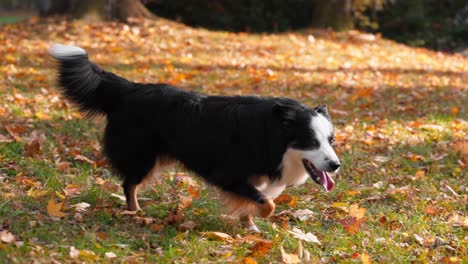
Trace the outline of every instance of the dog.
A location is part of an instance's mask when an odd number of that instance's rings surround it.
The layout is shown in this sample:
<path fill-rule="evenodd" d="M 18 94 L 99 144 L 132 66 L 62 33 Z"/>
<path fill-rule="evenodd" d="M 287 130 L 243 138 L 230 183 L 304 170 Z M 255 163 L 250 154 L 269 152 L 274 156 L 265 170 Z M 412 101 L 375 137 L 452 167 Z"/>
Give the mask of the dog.
<path fill-rule="evenodd" d="M 129 210 L 140 210 L 137 195 L 138 188 L 148 179 L 159 176 L 164 168 L 176 161 L 215 187 L 229 213 L 239 217 L 242 224 L 248 231 L 259 232 L 252 217 L 269 217 L 275 210 L 274 200 L 287 187 L 303 184 L 309 177 L 328 191 L 332 190 L 335 184 L 330 174 L 339 170 L 340 162 L 333 148 L 334 129 L 326 106 L 322 105 L 312 108 L 288 98 L 249 96 L 214 96 L 188 91 L 163 83 L 151 84 L 135 83 L 104 70 L 89 60 L 87 52 L 80 47 L 54 44 L 48 50 L 58 63 L 58 79 L 63 95 L 88 116 L 104 115 L 108 118 L 103 139 L 103 152 L 123 180 L 123 188 Z"/>

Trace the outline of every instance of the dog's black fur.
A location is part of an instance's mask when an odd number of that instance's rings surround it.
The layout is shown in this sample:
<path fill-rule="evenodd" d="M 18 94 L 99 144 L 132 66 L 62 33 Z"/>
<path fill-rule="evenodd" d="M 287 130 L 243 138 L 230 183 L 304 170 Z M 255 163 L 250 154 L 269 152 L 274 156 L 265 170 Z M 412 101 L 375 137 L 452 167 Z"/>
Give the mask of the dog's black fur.
<path fill-rule="evenodd" d="M 242 97 L 209 96 L 193 92 L 189 92 L 166 84 L 143 84 L 131 82 L 109 72 L 103 70 L 88 60 L 87 53 L 56 57 L 59 63 L 59 81 L 65 95 L 83 111 L 89 115 L 106 114 L 108 122 L 105 130 L 104 143 L 104 151 L 113 167 L 115 167 L 123 179 L 124 190 L 131 185 L 139 184 L 146 176 L 155 164 L 155 160 L 159 157 L 176 159 L 208 182 L 224 190 L 261 203 L 265 202 L 263 194 L 249 183 L 249 178 L 258 175 L 266 175 L 272 180 L 282 176 L 280 171 L 283 155 L 289 146 L 305 149 L 310 147 L 310 140 L 313 136 L 309 126 L 311 115 L 316 115 L 323 108 L 311 109 L 291 99 L 250 96 Z"/>

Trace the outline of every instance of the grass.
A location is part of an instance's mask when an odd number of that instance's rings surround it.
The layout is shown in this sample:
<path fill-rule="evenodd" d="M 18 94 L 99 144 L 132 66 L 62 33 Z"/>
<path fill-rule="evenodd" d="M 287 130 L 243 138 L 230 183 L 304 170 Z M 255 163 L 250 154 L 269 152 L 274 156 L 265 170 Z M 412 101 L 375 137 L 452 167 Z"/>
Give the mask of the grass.
<path fill-rule="evenodd" d="M 256 261 L 260 263 L 281 262 L 284 257 L 280 250 L 313 263 L 365 263 L 367 255 L 373 263 L 467 263 L 466 225 L 462 220 L 466 215 L 466 158 L 467 126 L 466 58 L 407 47 L 381 38 L 371 42 L 359 41 L 354 32 L 342 33 L 323 32 L 312 41 L 305 32 L 273 35 L 236 34 L 195 29 L 161 19 L 141 26 L 110 23 L 87 24 L 59 21 L 11 24 L 0 27 L 0 87 L 0 229 L 14 235 L 14 241 L 0 243 L 0 263 L 59 262 L 215 263 Z M 78 44 L 88 50 L 91 58 L 103 67 L 135 81 L 148 82 L 165 81 L 192 90 L 213 94 L 254 94 L 292 97 L 311 106 L 321 103 L 328 104 L 336 127 L 336 149 L 344 165 L 336 178 L 337 186 L 327 194 L 311 181 L 298 188 L 289 188 L 271 219 L 255 219 L 263 234 L 249 236 L 235 220 L 225 215 L 212 190 L 197 179 L 188 181 L 189 173 L 178 168 L 166 171 L 160 184 L 152 185 L 140 196 L 144 211 L 134 215 L 126 215 L 119 180 L 100 157 L 100 142 L 104 119 L 85 120 L 60 96 L 55 83 L 55 69 L 45 52 L 51 41 Z M 317 236 L 321 244 L 302 241 L 288 232 L 294 227 Z M 181 210 L 183 216 L 172 224 L 165 221 L 170 212 L 179 210 L 183 199 L 189 197 L 194 201 Z M 61 218 L 51 217 L 48 207 L 50 200 L 63 204 L 60 211 L 67 214 Z M 365 209 L 364 217 L 356 218 L 349 210 L 354 203 Z M 314 212 L 309 219 L 301 220 L 293 215 L 302 208 Z M 198 225 L 192 229 L 181 232 L 179 225 L 191 219 Z M 223 232 L 233 238 L 210 237 L 206 232 Z M 83 202 L 90 205 L 80 212 L 72 206 Z M 354 231 L 350 225 L 345 219 L 355 219 L 357 226 Z M 35 138 L 41 150 L 31 147 Z M 194 194 L 193 188 L 200 191 L 199 196 Z"/>

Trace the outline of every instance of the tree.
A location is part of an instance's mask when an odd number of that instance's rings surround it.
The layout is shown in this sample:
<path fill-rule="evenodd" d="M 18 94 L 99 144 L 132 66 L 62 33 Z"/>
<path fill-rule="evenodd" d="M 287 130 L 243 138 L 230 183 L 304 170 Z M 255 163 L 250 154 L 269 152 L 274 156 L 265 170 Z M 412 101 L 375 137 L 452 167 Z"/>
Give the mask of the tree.
<path fill-rule="evenodd" d="M 313 26 L 324 28 L 330 27 L 336 30 L 347 30 L 353 28 L 353 16 L 352 12 L 353 0 L 326 0 L 328 1 L 317 0 L 314 9 Z"/>
<path fill-rule="evenodd" d="M 38 0 L 38 8 L 41 15 L 45 16 L 63 14 L 78 18 L 87 17 L 94 17 L 98 19 L 113 20 L 125 21 L 131 17 L 138 17 L 153 18 L 154 16 L 143 4 L 140 0 Z"/>

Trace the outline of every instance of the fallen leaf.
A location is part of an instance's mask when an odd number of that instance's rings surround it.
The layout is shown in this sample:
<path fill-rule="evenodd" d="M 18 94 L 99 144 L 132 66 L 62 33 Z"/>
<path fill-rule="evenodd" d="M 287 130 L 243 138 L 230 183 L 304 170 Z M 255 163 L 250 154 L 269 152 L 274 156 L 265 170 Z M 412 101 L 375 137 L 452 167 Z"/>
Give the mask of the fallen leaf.
<path fill-rule="evenodd" d="M 219 232 L 202 232 L 201 234 L 206 237 L 216 240 L 226 242 L 232 242 L 233 240 L 233 238 L 229 235 L 225 233 Z"/>
<path fill-rule="evenodd" d="M 292 198 L 292 196 L 288 194 L 284 193 L 285 194 L 282 194 L 275 199 L 274 198 L 274 203 L 277 205 L 281 205 L 286 204 L 291 202 Z"/>
<path fill-rule="evenodd" d="M 160 224 L 155 223 L 157 224 L 152 224 L 150 225 L 150 229 L 154 232 L 159 232 L 163 230 L 164 229 L 164 225 Z"/>
<path fill-rule="evenodd" d="M 70 208 L 74 208 L 74 210 L 78 212 L 82 212 L 86 211 L 87 208 L 91 205 L 85 202 L 81 202 L 70 206 Z"/>
<path fill-rule="evenodd" d="M 178 226 L 178 230 L 180 231 L 193 230 L 197 225 L 198 224 L 194 221 L 191 220 L 187 221 L 183 223 Z"/>
<path fill-rule="evenodd" d="M 184 215 L 182 211 L 180 210 L 176 210 L 178 211 L 170 211 L 167 217 L 165 218 L 164 223 L 167 224 L 175 224 L 181 221 L 184 217 Z"/>
<path fill-rule="evenodd" d="M 60 218 L 66 216 L 67 214 L 61 211 L 61 210 L 63 206 L 63 202 L 57 203 L 54 202 L 56 201 L 52 198 L 48 201 L 47 211 L 49 215 L 49 216 L 54 217 Z"/>
<path fill-rule="evenodd" d="M 336 202 L 332 204 L 331 207 L 334 208 L 341 210 L 348 213 L 349 211 L 349 204 L 341 202 Z"/>
<path fill-rule="evenodd" d="M 362 225 L 362 224 L 361 220 L 355 217 L 351 217 L 349 216 L 339 221 L 340 223 L 345 229 L 348 233 L 353 234 L 357 233 L 361 227 Z"/>
<path fill-rule="evenodd" d="M 63 190 L 63 191 L 66 196 L 74 196 L 80 194 L 82 190 L 82 186 L 75 184 L 68 184 Z"/>
<path fill-rule="evenodd" d="M 47 190 L 45 190 L 37 189 L 33 187 L 34 188 L 29 189 L 27 193 L 28 196 L 35 198 L 38 198 L 46 195 L 50 192 Z"/>
<path fill-rule="evenodd" d="M 25 144 L 25 151 L 28 157 L 33 157 L 40 153 L 40 148 L 41 150 L 40 144 L 38 139 L 33 139 L 32 141 Z"/>
<path fill-rule="evenodd" d="M 70 257 L 73 259 L 75 259 L 79 257 L 80 253 L 79 249 L 78 251 L 74 246 L 71 246 L 69 252 Z"/>
<path fill-rule="evenodd" d="M 306 242 L 312 242 L 321 245 L 321 243 L 316 236 L 309 232 L 308 233 L 304 233 L 303 231 L 296 227 L 292 228 L 294 229 L 287 231 L 291 234 L 296 238 Z"/>
<path fill-rule="evenodd" d="M 193 186 L 194 185 L 189 185 L 187 190 L 190 195 L 194 198 L 198 198 L 200 195 L 200 189 Z"/>
<path fill-rule="evenodd" d="M 285 252 L 283 247 L 281 246 L 280 245 L 280 250 L 281 254 L 282 262 L 286 264 L 294 264 L 301 263 L 301 261 L 298 256 L 294 254 L 290 254 Z"/>
<path fill-rule="evenodd" d="M 179 210 L 183 210 L 191 206 L 193 201 L 192 199 L 193 198 L 189 196 L 185 196 L 181 198 L 179 204 Z"/>
<path fill-rule="evenodd" d="M 372 262 L 370 256 L 366 253 L 362 252 L 364 253 L 361 253 L 360 258 L 363 264 L 371 264 Z"/>
<path fill-rule="evenodd" d="M 260 239 L 250 248 L 252 256 L 258 258 L 263 256 L 269 253 L 273 245 L 273 243 L 272 241 Z"/>
<path fill-rule="evenodd" d="M 7 230 L 3 230 L 1 231 L 0 232 L 0 240 L 5 243 L 11 243 L 15 241 L 15 237 L 12 233 Z"/>
<path fill-rule="evenodd" d="M 111 252 L 107 252 L 106 251 L 105 256 L 107 259 L 111 259 L 117 257 L 117 255 L 115 253 Z"/>
<path fill-rule="evenodd" d="M 301 210 L 297 210 L 292 213 L 291 214 L 291 215 L 300 220 L 305 221 L 309 220 L 314 217 L 313 216 L 315 213 L 312 211 L 308 209 L 299 209 Z"/>
<path fill-rule="evenodd" d="M 250 257 L 244 257 L 242 261 L 243 264 L 257 264 L 257 262 L 254 258 Z"/>
<path fill-rule="evenodd" d="M 365 215 L 366 211 L 366 209 L 365 208 L 361 208 L 360 209 L 359 204 L 354 204 L 349 207 L 349 215 L 358 219 L 363 219 Z"/>

